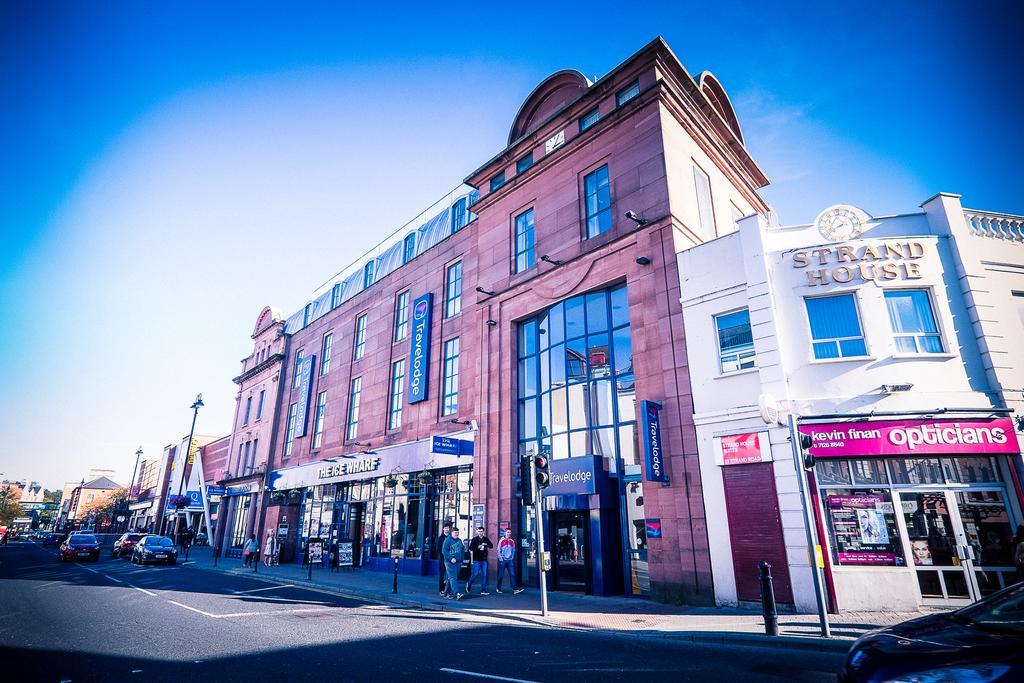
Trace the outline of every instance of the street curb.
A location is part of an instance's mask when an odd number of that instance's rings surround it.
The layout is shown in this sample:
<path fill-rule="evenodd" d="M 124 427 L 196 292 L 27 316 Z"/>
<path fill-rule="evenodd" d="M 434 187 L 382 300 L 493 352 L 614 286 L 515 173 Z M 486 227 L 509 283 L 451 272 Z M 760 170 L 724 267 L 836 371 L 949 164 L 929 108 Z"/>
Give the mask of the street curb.
<path fill-rule="evenodd" d="M 546 621 L 541 617 L 485 611 L 474 608 L 456 609 L 446 609 L 446 605 L 392 596 L 385 593 L 342 589 L 335 586 L 314 581 L 305 581 L 301 583 L 292 581 L 291 585 L 306 587 L 341 596 L 383 604 L 390 604 L 437 612 L 457 613 L 501 619 L 506 621 L 540 627 L 608 636 L 649 639 L 654 638 L 706 644 L 737 645 L 823 651 L 846 653 L 853 643 L 852 639 L 829 639 L 798 636 L 769 636 L 761 634 L 725 631 L 686 631 L 676 632 L 646 631 L 642 632 L 563 625 Z M 276 583 L 293 580 L 288 578 L 256 574 L 247 570 L 222 568 L 189 564 L 189 568 L 244 577 Z"/>

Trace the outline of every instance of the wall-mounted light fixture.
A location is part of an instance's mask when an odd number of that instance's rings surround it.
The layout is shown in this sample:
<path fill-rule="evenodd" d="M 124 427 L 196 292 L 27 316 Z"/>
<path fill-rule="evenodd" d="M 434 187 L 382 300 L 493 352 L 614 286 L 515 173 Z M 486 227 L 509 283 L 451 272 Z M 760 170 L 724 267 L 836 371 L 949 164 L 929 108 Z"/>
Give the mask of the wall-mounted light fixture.
<path fill-rule="evenodd" d="M 477 292 L 484 294 L 488 296 L 495 296 L 496 292 L 491 291 L 487 290 L 480 286 L 478 286 L 475 288 Z"/>
<path fill-rule="evenodd" d="M 625 218 L 633 221 L 640 227 L 647 225 L 649 221 L 639 216 L 634 212 L 634 211 L 630 210 L 625 212 Z"/>
<path fill-rule="evenodd" d="M 549 263 L 553 265 L 558 266 L 562 265 L 564 262 L 560 260 L 552 258 L 545 254 L 540 257 L 541 260 Z"/>
<path fill-rule="evenodd" d="M 496 321 L 492 319 L 488 319 L 486 322 L 487 325 L 492 327 L 498 325 L 497 321 Z"/>
<path fill-rule="evenodd" d="M 635 263 L 639 265 L 644 266 L 651 264 L 651 258 L 644 256 L 640 256 L 635 259 Z"/>

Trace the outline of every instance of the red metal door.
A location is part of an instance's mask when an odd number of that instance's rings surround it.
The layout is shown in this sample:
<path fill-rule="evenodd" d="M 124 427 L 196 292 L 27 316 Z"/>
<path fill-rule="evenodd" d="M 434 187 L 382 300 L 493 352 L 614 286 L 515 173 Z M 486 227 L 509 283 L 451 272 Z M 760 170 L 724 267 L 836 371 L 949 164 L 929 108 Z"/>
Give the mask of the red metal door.
<path fill-rule="evenodd" d="M 723 466 L 724 486 L 738 599 L 742 601 L 760 601 L 759 563 L 764 560 L 771 565 L 776 602 L 792 603 L 793 599 L 772 463 Z"/>

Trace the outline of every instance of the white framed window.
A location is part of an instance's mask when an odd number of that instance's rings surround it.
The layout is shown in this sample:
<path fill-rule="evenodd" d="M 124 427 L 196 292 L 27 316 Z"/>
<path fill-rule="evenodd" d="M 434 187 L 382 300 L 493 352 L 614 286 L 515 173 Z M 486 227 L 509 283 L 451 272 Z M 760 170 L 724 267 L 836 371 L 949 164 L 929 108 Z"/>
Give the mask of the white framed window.
<path fill-rule="evenodd" d="M 296 353 L 293 383 L 293 388 L 299 388 L 301 381 L 301 373 L 304 356 L 304 350 L 300 348 Z"/>
<path fill-rule="evenodd" d="M 806 298 L 805 302 L 811 333 L 814 359 L 828 359 L 867 356 L 867 349 L 854 293 L 845 293 L 836 295 Z"/>
<path fill-rule="evenodd" d="M 356 320 L 354 349 L 353 354 L 353 360 L 360 360 L 364 355 L 365 349 L 366 329 L 367 317 L 365 313 L 358 316 Z"/>
<path fill-rule="evenodd" d="M 520 273 L 532 267 L 535 263 L 534 242 L 534 210 L 531 208 L 515 217 L 515 272 Z"/>
<path fill-rule="evenodd" d="M 462 264 L 460 260 L 448 267 L 446 273 L 446 288 L 445 317 L 449 318 L 461 312 L 462 276 Z"/>
<path fill-rule="evenodd" d="M 401 359 L 393 363 L 392 368 L 389 407 L 388 430 L 400 429 L 402 422 L 403 399 L 405 380 L 405 360 Z"/>
<path fill-rule="evenodd" d="M 732 372 L 737 370 L 756 367 L 756 355 L 754 347 L 748 308 L 714 316 L 718 342 L 720 369 L 722 373 Z"/>
<path fill-rule="evenodd" d="M 409 329 L 409 306 L 410 292 L 407 290 L 400 293 L 396 299 L 395 316 L 394 342 L 398 342 L 403 340 L 407 337 Z"/>
<path fill-rule="evenodd" d="M 346 434 L 346 438 L 349 440 L 355 439 L 358 431 L 358 426 L 360 406 L 361 388 L 361 377 L 357 377 L 351 380 L 350 398 Z"/>
<path fill-rule="evenodd" d="M 330 369 L 333 343 L 333 333 L 331 332 L 324 335 L 323 342 L 321 368 L 321 376 L 328 374 Z"/>
<path fill-rule="evenodd" d="M 716 236 L 710 181 L 708 175 L 694 162 L 693 167 L 693 173 L 695 184 L 699 223 L 699 227 L 703 236 L 710 238 Z"/>
<path fill-rule="evenodd" d="M 944 353 L 942 338 L 937 325 L 931 298 L 928 291 L 924 289 L 893 289 L 883 292 L 898 353 L 919 354 Z"/>
<path fill-rule="evenodd" d="M 289 413 L 286 434 L 286 439 L 284 449 L 284 456 L 286 457 L 291 455 L 295 436 L 297 412 L 297 403 L 291 403 L 289 407 Z"/>
<path fill-rule="evenodd" d="M 324 414 L 326 406 L 327 391 L 318 392 L 314 423 L 314 430 L 312 448 L 319 448 L 322 443 L 324 420 Z"/>
<path fill-rule="evenodd" d="M 442 416 L 457 414 L 458 408 L 460 339 L 456 337 L 446 341 L 444 345 L 442 396 Z"/>

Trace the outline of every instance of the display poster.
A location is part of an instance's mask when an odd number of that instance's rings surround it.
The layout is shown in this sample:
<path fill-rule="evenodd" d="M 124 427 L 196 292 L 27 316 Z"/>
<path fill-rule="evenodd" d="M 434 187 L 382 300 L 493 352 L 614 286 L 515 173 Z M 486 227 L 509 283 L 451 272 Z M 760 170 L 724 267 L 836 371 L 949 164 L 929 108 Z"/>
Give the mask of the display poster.
<path fill-rule="evenodd" d="M 353 542 L 348 541 L 337 542 L 337 566 L 342 567 L 349 566 L 353 566 Z"/>
<path fill-rule="evenodd" d="M 485 504 L 473 504 L 472 506 L 473 528 L 471 529 L 471 533 L 475 534 L 475 530 L 479 527 L 484 527 L 486 533 L 485 510 Z"/>
<path fill-rule="evenodd" d="M 310 563 L 322 563 L 323 557 L 323 539 L 310 539 L 307 544 L 307 558 Z"/>
<path fill-rule="evenodd" d="M 845 494 L 831 494 L 826 497 L 831 531 L 837 562 L 841 565 L 875 565 L 902 566 L 904 562 L 898 551 L 899 540 L 895 536 L 895 521 L 892 511 L 892 504 L 883 493 L 866 492 Z"/>
<path fill-rule="evenodd" d="M 759 463 L 771 460 L 770 451 L 763 447 L 767 442 L 767 432 L 754 432 L 722 436 L 716 438 L 717 446 L 721 455 L 719 463 L 726 466 L 733 465 Z M 762 443 L 762 434 L 764 438 Z"/>
<path fill-rule="evenodd" d="M 662 526 L 660 518 L 649 518 L 645 520 L 645 534 L 647 539 L 656 538 L 662 538 Z"/>

